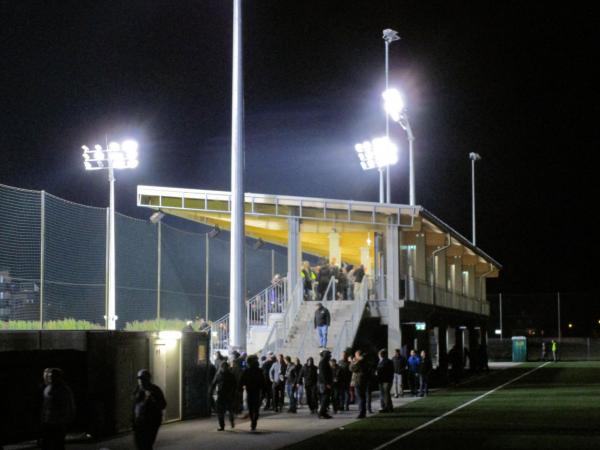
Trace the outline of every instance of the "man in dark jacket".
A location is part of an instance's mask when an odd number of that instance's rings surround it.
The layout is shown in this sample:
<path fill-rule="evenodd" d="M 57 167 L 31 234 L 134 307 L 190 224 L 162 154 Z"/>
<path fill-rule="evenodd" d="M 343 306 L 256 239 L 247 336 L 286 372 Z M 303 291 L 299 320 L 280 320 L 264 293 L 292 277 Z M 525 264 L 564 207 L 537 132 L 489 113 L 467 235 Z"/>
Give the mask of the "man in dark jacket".
<path fill-rule="evenodd" d="M 349 411 L 350 397 L 350 391 L 351 377 L 352 375 L 349 368 L 350 364 L 347 351 L 342 351 L 341 357 L 338 361 L 339 371 L 339 381 L 340 383 L 339 400 L 340 409 L 344 410 Z"/>
<path fill-rule="evenodd" d="M 306 362 L 301 371 L 301 376 L 304 386 L 308 405 L 311 412 L 313 414 L 317 413 L 318 401 L 318 395 L 317 376 L 318 378 L 317 368 L 312 357 L 309 357 Z"/>
<path fill-rule="evenodd" d="M 233 405 L 235 414 L 240 414 L 243 409 L 243 393 L 242 388 L 240 383 L 243 372 L 244 371 L 245 361 L 242 355 L 238 351 L 233 351 L 231 358 L 230 370 L 234 377 L 236 382 L 236 390 L 234 398 L 234 403 Z"/>
<path fill-rule="evenodd" d="M 268 410 L 272 408 L 272 402 L 273 394 L 272 390 L 273 384 L 270 379 L 269 373 L 272 366 L 275 360 L 275 358 L 272 352 L 269 352 L 266 357 L 261 368 L 262 370 L 266 385 L 265 384 L 265 389 L 263 392 L 263 396 L 265 403 L 264 410 Z"/>
<path fill-rule="evenodd" d="M 327 346 L 327 338 L 328 328 L 330 324 L 331 318 L 330 314 L 327 308 L 324 307 L 322 303 L 318 303 L 317 306 L 314 317 L 314 328 L 317 329 L 320 343 L 320 348 L 325 349 Z"/>
<path fill-rule="evenodd" d="M 41 408 L 42 444 L 42 448 L 56 450 L 64 449 L 66 432 L 69 425 L 71 425 L 75 417 L 75 406 L 74 397 L 72 392 L 68 385 L 64 382 L 62 370 L 57 368 L 51 368 L 44 371 L 44 382 L 46 386 L 43 390 L 43 395 Z"/>
<path fill-rule="evenodd" d="M 289 404 L 288 413 L 297 413 L 297 402 L 296 393 L 298 385 L 301 367 L 297 366 L 292 360 L 290 356 L 286 356 L 285 360 L 287 367 L 285 377 L 285 389 L 289 399 Z"/>
<path fill-rule="evenodd" d="M 330 266 L 327 264 L 325 264 L 320 267 L 318 275 L 318 283 L 317 287 L 319 296 L 319 300 L 328 300 L 324 297 L 332 275 Z M 328 295 L 332 295 L 331 293 Z"/>
<path fill-rule="evenodd" d="M 225 426 L 225 411 L 229 413 L 231 428 L 235 428 L 234 415 L 234 404 L 237 388 L 237 383 L 235 377 L 230 370 L 229 364 L 224 360 L 216 374 L 211 386 L 211 397 L 214 390 L 217 389 L 217 399 L 216 403 L 219 427 L 217 431 L 223 431 Z"/>
<path fill-rule="evenodd" d="M 421 364 L 419 369 L 420 379 L 420 383 L 419 396 L 422 397 L 428 395 L 428 384 L 431 373 L 433 369 L 431 360 L 424 349 L 421 353 Z"/>
<path fill-rule="evenodd" d="M 330 365 L 331 353 L 327 350 L 323 350 L 321 353 L 321 358 L 318 369 L 318 385 L 321 404 L 318 417 L 322 419 L 330 419 L 333 417 L 328 414 L 329 403 L 333 382 L 333 373 Z"/>
<path fill-rule="evenodd" d="M 247 356 L 247 363 L 248 367 L 243 373 L 241 379 L 241 386 L 246 389 L 247 404 L 251 423 L 251 429 L 252 431 L 256 430 L 257 422 L 259 417 L 259 413 L 262 393 L 266 390 L 266 383 L 263 372 L 259 367 L 258 358 L 254 355 Z"/>
<path fill-rule="evenodd" d="M 394 396 L 397 398 L 404 395 L 403 388 L 403 383 L 406 377 L 407 364 L 407 360 L 402 354 L 400 349 L 396 349 L 392 360 L 394 367 L 394 378 L 393 382 L 394 392 Z"/>
<path fill-rule="evenodd" d="M 393 407 L 391 395 L 391 389 L 394 377 L 394 366 L 392 360 L 388 359 L 388 354 L 386 349 L 379 350 L 379 360 L 377 365 L 376 374 L 380 392 L 381 408 L 380 412 L 393 412 Z"/>
<path fill-rule="evenodd" d="M 134 400 L 133 413 L 134 421 L 133 426 L 135 443 L 137 450 L 152 450 L 157 434 L 163 418 L 163 412 L 167 404 L 162 390 L 156 385 L 151 383 L 151 373 L 146 369 L 142 369 L 137 373 L 138 385 L 134 393 Z"/>
<path fill-rule="evenodd" d="M 357 350 L 349 368 L 352 373 L 352 384 L 354 384 L 356 394 L 358 398 L 359 408 L 359 414 L 357 418 L 366 418 L 366 406 L 369 371 L 368 364 L 361 350 Z"/>

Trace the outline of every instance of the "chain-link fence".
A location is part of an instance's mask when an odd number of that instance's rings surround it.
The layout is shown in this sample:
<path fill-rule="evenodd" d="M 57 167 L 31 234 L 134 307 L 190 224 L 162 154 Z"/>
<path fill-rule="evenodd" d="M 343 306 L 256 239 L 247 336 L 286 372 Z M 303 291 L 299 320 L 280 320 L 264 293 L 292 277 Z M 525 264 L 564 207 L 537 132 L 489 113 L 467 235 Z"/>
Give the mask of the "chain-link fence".
<path fill-rule="evenodd" d="M 107 291 L 107 209 L 90 207 L 70 202 L 40 191 L 31 191 L 0 185 L 0 206 L 3 213 L 0 217 L 0 324 L 20 322 L 22 327 L 36 328 L 51 321 L 70 319 L 79 320 L 102 326 L 105 322 Z M 218 319 L 229 311 L 229 267 L 230 249 L 225 232 L 211 240 L 206 233 L 197 233 L 181 230 L 161 222 L 155 224 L 116 213 L 115 218 L 116 252 L 116 287 L 117 327 L 122 328 L 129 322 L 162 319 Z M 286 249 L 281 247 L 262 248 L 254 242 L 248 242 L 246 250 L 246 284 L 248 298 L 267 287 L 275 273 L 285 274 L 287 265 Z"/>

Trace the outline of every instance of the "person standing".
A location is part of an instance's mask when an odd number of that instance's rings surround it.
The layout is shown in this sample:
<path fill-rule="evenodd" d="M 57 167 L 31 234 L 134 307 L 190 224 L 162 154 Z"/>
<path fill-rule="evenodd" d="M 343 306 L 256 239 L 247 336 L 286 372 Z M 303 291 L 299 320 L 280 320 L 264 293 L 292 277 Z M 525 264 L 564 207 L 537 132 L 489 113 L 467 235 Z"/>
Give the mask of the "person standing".
<path fill-rule="evenodd" d="M 263 392 L 263 396 L 265 401 L 264 411 L 271 409 L 273 407 L 272 403 L 273 395 L 273 384 L 270 378 L 270 372 L 271 368 L 275 361 L 275 357 L 272 352 L 268 352 L 265 360 L 262 366 L 262 370 L 265 381 L 265 388 Z"/>
<path fill-rule="evenodd" d="M 296 392 L 298 383 L 299 373 L 301 368 L 297 366 L 292 360 L 290 356 L 286 356 L 285 359 L 286 365 L 287 367 L 285 375 L 285 390 L 289 400 L 289 404 L 288 413 L 297 413 L 297 403 Z"/>
<path fill-rule="evenodd" d="M 408 364 L 409 384 L 412 396 L 416 396 L 419 388 L 419 367 L 422 362 L 414 349 L 410 351 L 410 356 L 408 359 Z"/>
<path fill-rule="evenodd" d="M 219 425 L 218 431 L 223 431 L 225 426 L 225 412 L 229 412 L 229 417 L 231 428 L 235 427 L 234 417 L 235 407 L 234 403 L 237 389 L 237 385 L 235 377 L 231 371 L 229 365 L 226 361 L 223 361 L 212 383 L 211 390 L 211 397 L 214 390 L 217 389 L 217 401 L 216 401 L 218 421 Z"/>
<path fill-rule="evenodd" d="M 331 402 L 333 409 L 334 414 L 338 414 L 338 411 L 343 410 L 343 406 L 340 403 L 340 399 L 341 383 L 343 375 L 341 374 L 341 370 L 338 364 L 337 365 L 337 360 L 332 358 L 330 361 L 330 366 L 332 370 L 333 379 L 332 388 L 331 398 Z"/>
<path fill-rule="evenodd" d="M 62 370 L 57 368 L 46 368 L 43 374 L 45 386 L 43 392 L 41 411 L 41 428 L 42 436 L 41 441 L 43 450 L 63 450 L 65 447 L 65 438 L 68 427 L 74 420 L 76 411 L 73 393 L 64 380 Z"/>
<path fill-rule="evenodd" d="M 542 341 L 541 346 L 541 361 L 546 361 L 547 355 L 547 349 L 546 342 L 544 341 Z"/>
<path fill-rule="evenodd" d="M 350 394 L 351 374 L 349 367 L 350 363 L 347 351 L 343 351 L 339 360 L 338 365 L 340 369 L 339 378 L 340 385 L 339 402 L 340 407 L 342 410 L 349 411 L 350 398 Z"/>
<path fill-rule="evenodd" d="M 279 354 L 276 361 L 272 365 L 269 373 L 269 377 L 272 384 L 273 394 L 273 408 L 275 412 L 281 412 L 284 404 L 285 378 L 287 367 L 283 355 Z"/>
<path fill-rule="evenodd" d="M 318 385 L 320 396 L 320 401 L 321 403 L 318 417 L 321 419 L 329 419 L 333 418 L 328 413 L 329 402 L 333 383 L 333 373 L 330 364 L 331 353 L 327 350 L 323 350 L 321 353 L 321 358 L 318 369 Z"/>
<path fill-rule="evenodd" d="M 361 419 L 366 417 L 366 407 L 368 380 L 369 373 L 367 362 L 361 350 L 357 350 L 350 364 L 349 368 L 352 373 L 352 383 L 355 389 L 355 393 L 358 398 L 359 412 L 357 418 Z"/>
<path fill-rule="evenodd" d="M 304 261 L 300 276 L 301 275 L 303 286 L 304 299 L 305 301 L 312 300 L 313 287 L 313 283 L 316 281 L 317 277 L 314 271 L 312 270 L 308 261 Z"/>
<path fill-rule="evenodd" d="M 558 346 L 557 342 L 553 339 L 552 338 L 551 345 L 551 349 L 554 363 L 555 362 L 557 361 L 557 354 Z"/>
<path fill-rule="evenodd" d="M 330 266 L 327 263 L 319 267 L 318 278 L 318 288 L 317 286 L 319 296 L 319 300 L 329 300 L 325 296 L 332 275 Z"/>
<path fill-rule="evenodd" d="M 328 328 L 330 324 L 331 318 L 330 314 L 328 309 L 324 307 L 322 303 L 318 302 L 314 317 L 314 328 L 317 329 L 320 344 L 320 348 L 324 349 L 327 348 L 327 338 Z"/>
<path fill-rule="evenodd" d="M 386 413 L 387 412 L 393 412 L 393 405 L 391 395 L 391 390 L 394 378 L 394 363 L 388 358 L 388 354 L 386 349 L 379 350 L 379 360 L 377 365 L 376 374 L 379 385 L 379 387 L 381 398 L 381 408 L 380 412 Z"/>
<path fill-rule="evenodd" d="M 425 350 L 422 350 L 420 355 L 421 361 L 419 368 L 419 376 L 420 380 L 419 395 L 421 397 L 428 395 L 428 384 L 431 373 L 433 369 L 432 362 Z"/>
<path fill-rule="evenodd" d="M 262 371 L 259 365 L 257 356 L 253 355 L 247 356 L 247 362 L 248 368 L 243 372 L 240 384 L 246 391 L 247 404 L 251 423 L 251 430 L 254 431 L 256 430 L 259 414 L 262 395 L 266 390 L 267 385 Z"/>
<path fill-rule="evenodd" d="M 362 300 L 362 284 L 365 276 L 365 272 L 364 265 L 360 264 L 356 269 L 355 267 L 353 275 L 354 279 L 354 300 Z"/>
<path fill-rule="evenodd" d="M 403 384 L 405 377 L 406 372 L 407 362 L 406 358 L 402 354 L 400 349 L 396 349 L 392 360 L 394 367 L 394 381 L 393 379 L 394 394 L 395 398 L 397 398 L 404 395 Z"/>
<path fill-rule="evenodd" d="M 159 387 L 151 382 L 151 373 L 146 369 L 140 369 L 137 374 L 138 385 L 134 393 L 133 410 L 133 415 L 134 421 L 133 425 L 135 445 L 137 450 L 152 450 L 159 429 L 163 418 L 163 411 L 167 405 L 163 392 Z"/>
<path fill-rule="evenodd" d="M 318 377 L 317 368 L 312 357 L 309 357 L 301 372 L 301 378 L 302 378 L 306 394 L 307 402 L 311 413 L 313 414 L 317 413 L 318 403 L 318 392 L 317 379 Z"/>

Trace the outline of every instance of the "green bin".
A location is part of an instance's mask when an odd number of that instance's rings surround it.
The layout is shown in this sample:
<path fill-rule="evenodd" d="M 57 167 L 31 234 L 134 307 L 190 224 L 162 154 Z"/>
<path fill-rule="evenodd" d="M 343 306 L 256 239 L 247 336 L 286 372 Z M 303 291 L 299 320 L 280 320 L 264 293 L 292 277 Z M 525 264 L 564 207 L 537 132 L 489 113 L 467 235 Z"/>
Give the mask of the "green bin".
<path fill-rule="evenodd" d="M 516 336 L 512 338 L 512 362 L 527 362 L 527 341 L 526 337 L 522 336 Z"/>

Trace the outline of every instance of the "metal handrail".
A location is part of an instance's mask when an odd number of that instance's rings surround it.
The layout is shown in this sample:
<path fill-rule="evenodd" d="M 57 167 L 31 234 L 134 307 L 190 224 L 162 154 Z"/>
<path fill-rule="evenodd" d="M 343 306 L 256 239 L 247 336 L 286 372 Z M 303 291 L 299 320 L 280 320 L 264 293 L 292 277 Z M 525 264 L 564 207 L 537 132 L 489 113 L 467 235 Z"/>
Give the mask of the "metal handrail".
<path fill-rule="evenodd" d="M 359 298 L 355 298 L 353 306 L 352 316 L 350 320 L 345 321 L 336 340 L 333 351 L 334 351 L 334 355 L 339 356 L 348 346 L 352 344 L 351 340 L 353 340 L 357 332 L 367 303 L 368 303 L 369 285 L 369 281 L 367 277 L 365 277 L 362 283 Z"/>
<path fill-rule="evenodd" d="M 247 303 L 247 313 L 248 335 L 251 326 L 267 326 L 269 314 L 276 313 L 282 313 L 286 306 L 288 300 L 287 295 L 287 282 L 286 278 L 282 278 L 261 291 L 250 299 Z"/>
<path fill-rule="evenodd" d="M 328 294 L 330 290 L 330 289 L 333 285 L 333 298 L 331 299 L 335 300 L 337 295 L 336 288 L 336 278 L 332 275 L 329 282 L 321 300 L 327 300 L 328 298 Z"/>

